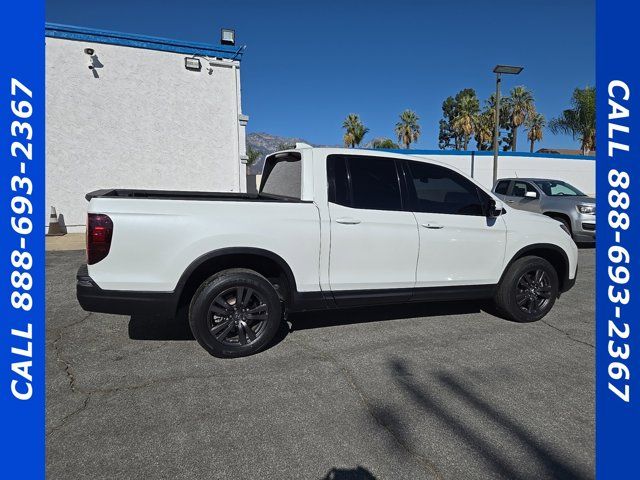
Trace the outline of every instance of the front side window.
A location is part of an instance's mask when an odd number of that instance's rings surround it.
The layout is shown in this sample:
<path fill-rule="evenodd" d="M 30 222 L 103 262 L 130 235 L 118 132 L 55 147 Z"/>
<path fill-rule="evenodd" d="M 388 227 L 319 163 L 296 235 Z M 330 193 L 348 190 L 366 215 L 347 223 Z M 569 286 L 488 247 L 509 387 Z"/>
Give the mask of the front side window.
<path fill-rule="evenodd" d="M 586 196 L 585 194 L 576 188 L 566 182 L 550 180 L 540 180 L 535 182 L 538 186 L 546 195 L 553 196 Z"/>
<path fill-rule="evenodd" d="M 432 164 L 420 162 L 407 161 L 409 175 L 408 184 L 410 197 L 414 198 L 414 211 L 430 213 L 483 216 L 484 212 L 478 187 L 461 175 L 447 168 Z"/>

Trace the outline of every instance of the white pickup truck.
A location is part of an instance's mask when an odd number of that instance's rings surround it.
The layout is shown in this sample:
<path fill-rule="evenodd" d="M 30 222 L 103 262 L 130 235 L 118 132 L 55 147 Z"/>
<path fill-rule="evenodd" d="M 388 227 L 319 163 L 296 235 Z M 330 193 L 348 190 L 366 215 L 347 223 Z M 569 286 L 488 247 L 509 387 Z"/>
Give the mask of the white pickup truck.
<path fill-rule="evenodd" d="M 296 148 L 267 156 L 259 194 L 118 190 L 101 190 L 88 194 L 87 263 L 80 268 L 77 278 L 77 297 L 84 310 L 120 314 L 151 314 L 172 315 L 182 306 L 188 306 L 190 326 L 197 341 L 214 356 L 233 357 L 251 354 L 266 346 L 277 332 L 285 312 L 440 300 L 491 299 L 502 316 L 521 322 L 537 321 L 549 312 L 559 294 L 574 286 L 577 270 L 577 248 L 563 224 L 546 216 L 510 209 L 471 178 L 436 161 L 379 151 L 331 148 L 312 148 L 300 143 Z"/>

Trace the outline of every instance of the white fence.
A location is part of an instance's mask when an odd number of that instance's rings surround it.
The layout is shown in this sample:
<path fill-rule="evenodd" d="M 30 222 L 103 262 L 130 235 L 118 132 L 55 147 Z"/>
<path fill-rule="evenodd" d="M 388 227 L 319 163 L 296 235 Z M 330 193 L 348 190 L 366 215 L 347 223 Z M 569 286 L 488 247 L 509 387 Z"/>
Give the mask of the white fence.
<path fill-rule="evenodd" d="M 595 156 L 568 156 L 545 154 L 528 154 L 517 152 L 500 152 L 498 160 L 498 178 L 513 177 L 521 177 L 546 178 L 562 180 L 574 185 L 585 193 L 595 196 Z M 455 167 L 472 177 L 488 188 L 492 188 L 493 162 L 493 152 L 469 152 L 428 150 L 402 150 L 398 152 L 437 160 Z"/>

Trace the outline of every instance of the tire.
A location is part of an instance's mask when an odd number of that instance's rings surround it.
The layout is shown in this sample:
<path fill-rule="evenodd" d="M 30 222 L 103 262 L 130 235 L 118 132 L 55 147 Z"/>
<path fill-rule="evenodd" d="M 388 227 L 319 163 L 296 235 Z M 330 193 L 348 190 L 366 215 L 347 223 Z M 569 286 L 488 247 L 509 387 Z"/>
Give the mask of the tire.
<path fill-rule="evenodd" d="M 266 278 L 254 271 L 245 269 L 228 269 L 220 272 L 205 280 L 195 293 L 189 306 L 189 322 L 192 333 L 200 345 L 212 355 L 221 358 L 233 358 L 254 354 L 266 346 L 273 338 L 279 329 L 282 318 L 282 309 L 280 299 L 274 287 Z"/>
<path fill-rule="evenodd" d="M 551 310 L 558 295 L 559 287 L 559 282 L 557 273 L 553 266 L 545 259 L 535 256 L 525 256 L 513 262 L 505 273 L 497 289 L 494 299 L 494 304 L 498 311 L 507 319 L 519 322 L 533 322 L 541 319 Z"/>

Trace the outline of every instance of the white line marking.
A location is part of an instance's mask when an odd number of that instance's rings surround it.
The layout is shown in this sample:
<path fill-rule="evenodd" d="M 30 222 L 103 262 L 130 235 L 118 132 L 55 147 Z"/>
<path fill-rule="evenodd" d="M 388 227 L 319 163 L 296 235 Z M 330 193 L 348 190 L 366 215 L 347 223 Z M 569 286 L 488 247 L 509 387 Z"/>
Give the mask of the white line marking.
<path fill-rule="evenodd" d="M 20 241 L 20 247 L 21 249 L 25 249 L 26 245 L 26 243 L 25 238 L 21 238 Z"/>
<path fill-rule="evenodd" d="M 26 167 L 24 162 L 21 162 L 20 165 L 20 170 L 21 174 L 24 174 L 25 172 Z"/>
<path fill-rule="evenodd" d="M 621 315 L 621 312 L 620 307 L 615 307 L 615 317 L 619 319 Z"/>

